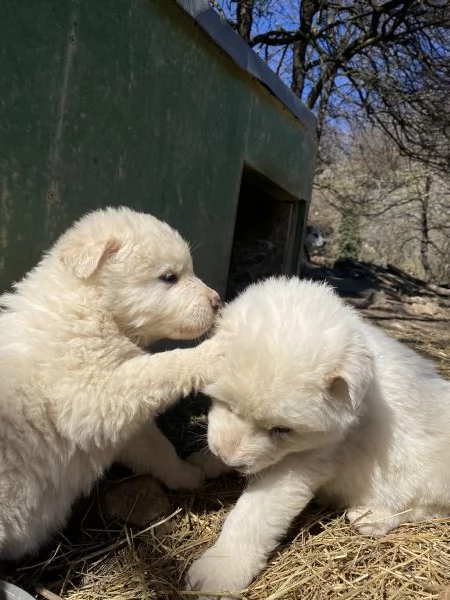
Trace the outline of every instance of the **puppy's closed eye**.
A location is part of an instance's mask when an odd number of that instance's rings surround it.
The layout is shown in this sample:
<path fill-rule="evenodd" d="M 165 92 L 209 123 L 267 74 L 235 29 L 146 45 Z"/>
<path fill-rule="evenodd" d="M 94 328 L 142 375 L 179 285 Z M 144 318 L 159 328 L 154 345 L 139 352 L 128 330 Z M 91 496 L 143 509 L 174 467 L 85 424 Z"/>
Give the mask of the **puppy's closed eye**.
<path fill-rule="evenodd" d="M 170 271 L 167 272 L 159 276 L 159 279 L 165 283 L 172 285 L 177 283 L 179 279 L 179 278 L 177 274 Z"/>
<path fill-rule="evenodd" d="M 270 431 L 271 435 L 276 436 L 288 435 L 293 432 L 293 429 L 284 427 L 274 427 L 270 429 Z"/>

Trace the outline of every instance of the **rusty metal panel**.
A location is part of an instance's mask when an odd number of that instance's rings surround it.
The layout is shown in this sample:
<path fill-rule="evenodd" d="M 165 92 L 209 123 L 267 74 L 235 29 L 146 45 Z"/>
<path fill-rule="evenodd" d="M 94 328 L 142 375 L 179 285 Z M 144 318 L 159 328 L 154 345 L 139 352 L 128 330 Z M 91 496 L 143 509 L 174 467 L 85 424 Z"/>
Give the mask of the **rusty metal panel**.
<path fill-rule="evenodd" d="M 101 206 L 123 204 L 151 212 L 179 229 L 196 246 L 195 259 L 198 274 L 222 291 L 226 284 L 236 208 L 244 160 L 297 199 L 309 200 L 316 146 L 311 131 L 255 79 L 241 70 L 174 0 L 43 0 L 24 3 L 3 0 L 0 9 L 0 202 L 0 291 L 7 288 L 35 263 L 39 256 L 73 220 L 87 211 Z"/>

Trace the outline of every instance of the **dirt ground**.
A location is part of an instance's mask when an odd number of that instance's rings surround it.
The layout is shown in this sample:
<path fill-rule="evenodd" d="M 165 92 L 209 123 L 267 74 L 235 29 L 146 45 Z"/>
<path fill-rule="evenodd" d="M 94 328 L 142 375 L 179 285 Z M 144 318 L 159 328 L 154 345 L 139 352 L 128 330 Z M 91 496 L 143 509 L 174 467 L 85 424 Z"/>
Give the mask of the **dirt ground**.
<path fill-rule="evenodd" d="M 316 280 L 325 280 L 335 287 L 344 300 L 355 307 L 367 319 L 401 341 L 409 345 L 424 355 L 436 361 L 437 367 L 442 374 L 450 379 L 450 288 L 425 283 L 408 275 L 392 266 L 382 267 L 347 259 L 337 262 L 331 266 L 313 264 L 305 269 L 304 276 Z"/>

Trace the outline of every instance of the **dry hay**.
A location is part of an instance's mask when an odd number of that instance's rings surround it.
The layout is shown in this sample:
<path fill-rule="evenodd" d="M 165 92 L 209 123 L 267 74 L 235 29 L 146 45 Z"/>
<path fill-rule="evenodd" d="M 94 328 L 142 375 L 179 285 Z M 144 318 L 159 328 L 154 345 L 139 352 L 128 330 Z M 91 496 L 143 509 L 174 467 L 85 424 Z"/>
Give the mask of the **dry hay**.
<path fill-rule="evenodd" d="M 87 516 L 77 521 L 78 529 L 75 542 L 61 537 L 59 542 L 41 562 L 22 565 L 14 569 L 9 578 L 32 591 L 43 586 L 42 597 L 52 600 L 63 598 L 73 600 L 173 600 L 192 597 L 190 593 L 183 593 L 182 577 L 189 566 L 217 537 L 226 514 L 239 495 L 244 481 L 237 477 L 230 477 L 211 483 L 195 494 L 171 494 L 172 514 L 142 531 L 134 531 L 128 526 L 106 523 L 98 510 L 95 494 L 91 506 L 98 511 L 92 526 Z M 241 596 L 247 600 L 341 600 L 354 598 L 358 600 L 429 599 L 450 600 L 450 519 L 403 526 L 381 538 L 364 538 L 352 529 L 341 516 L 315 506 L 308 508 L 294 523 L 288 535 L 272 557 L 269 566 Z M 438 367 L 444 375 L 450 376 L 450 359 L 448 325 L 391 321 L 383 324 L 391 333 L 438 362 Z"/>
<path fill-rule="evenodd" d="M 312 507 L 297 519 L 286 539 L 276 552 L 269 566 L 241 597 L 248 600 L 385 599 L 442 598 L 446 587 L 450 590 L 450 565 L 449 520 L 402 526 L 382 538 L 365 538 L 359 535 L 339 516 L 316 507 Z M 106 539 L 105 533 L 86 529 L 83 533 L 84 542 L 78 546 L 61 543 L 53 555 L 39 566 L 31 565 L 16 573 L 16 579 L 23 585 L 38 582 L 46 571 L 47 587 L 59 596 L 72 600 L 100 600 L 174 599 L 189 598 L 190 594 L 183 594 L 182 577 L 192 560 L 216 539 L 228 509 L 227 505 L 235 500 L 239 492 L 240 480 L 232 478 L 219 484 L 209 485 L 196 497 L 186 496 L 179 511 L 145 531 L 132 533 L 128 527 L 109 531 L 110 540 Z M 50 577 L 52 570 L 57 577 L 53 582 Z"/>

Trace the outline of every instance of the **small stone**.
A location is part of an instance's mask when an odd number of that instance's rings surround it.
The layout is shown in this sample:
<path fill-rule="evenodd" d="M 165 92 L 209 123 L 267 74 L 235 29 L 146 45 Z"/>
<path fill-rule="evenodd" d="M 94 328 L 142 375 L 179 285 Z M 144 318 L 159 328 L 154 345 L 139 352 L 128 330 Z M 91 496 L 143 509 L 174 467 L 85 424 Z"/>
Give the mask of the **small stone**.
<path fill-rule="evenodd" d="M 170 503 L 167 495 L 157 480 L 149 475 L 143 475 L 128 478 L 117 483 L 110 484 L 103 494 L 102 503 L 103 508 L 106 514 L 109 518 L 140 527 L 145 527 L 156 521 L 160 516 L 168 515 L 170 511 Z"/>
<path fill-rule="evenodd" d="M 439 306 L 431 301 L 423 304 L 415 303 L 410 304 L 406 303 L 403 306 L 404 309 L 408 314 L 418 316 L 429 316 L 434 317 L 439 311 Z"/>
<path fill-rule="evenodd" d="M 372 300 L 372 305 L 379 308 L 384 307 L 387 305 L 387 300 L 385 292 L 382 290 L 381 290 L 374 292 L 374 294 Z"/>

